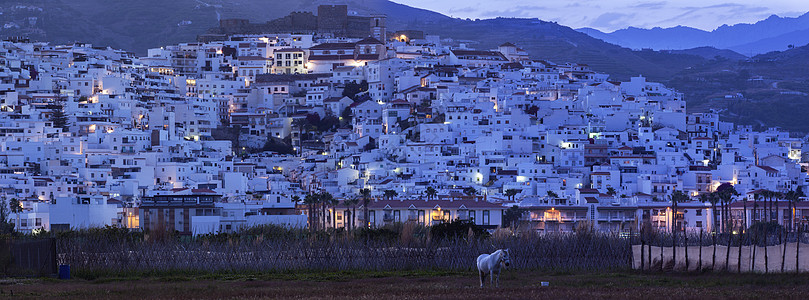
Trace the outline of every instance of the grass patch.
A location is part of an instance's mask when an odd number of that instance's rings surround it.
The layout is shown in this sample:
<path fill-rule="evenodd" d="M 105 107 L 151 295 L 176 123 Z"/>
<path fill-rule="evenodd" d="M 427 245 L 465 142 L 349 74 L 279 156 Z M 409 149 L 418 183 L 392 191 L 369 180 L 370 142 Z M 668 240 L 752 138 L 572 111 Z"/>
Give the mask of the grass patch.
<path fill-rule="evenodd" d="M 100 271 L 94 272 L 78 271 L 73 274 L 73 278 L 98 283 L 122 282 L 146 279 L 163 282 L 176 282 L 200 280 L 231 281 L 279 280 L 284 281 L 346 281 L 369 278 L 406 277 L 435 277 L 458 276 L 473 276 L 474 272 L 449 271 L 443 270 L 417 270 L 395 271 L 367 271 L 353 270 L 339 271 L 298 270 L 286 272 L 275 271 L 271 272 L 240 271 L 226 272 L 171 271 L 149 272 L 122 272 Z"/>

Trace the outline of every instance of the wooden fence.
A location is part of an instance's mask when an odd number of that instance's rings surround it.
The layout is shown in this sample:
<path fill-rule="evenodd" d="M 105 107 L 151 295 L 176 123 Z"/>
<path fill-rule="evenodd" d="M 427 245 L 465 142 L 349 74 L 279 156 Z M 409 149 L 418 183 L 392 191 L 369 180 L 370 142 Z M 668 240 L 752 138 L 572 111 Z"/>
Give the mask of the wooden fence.
<path fill-rule="evenodd" d="M 809 272 L 809 241 L 805 234 L 780 232 L 767 234 L 744 233 L 740 234 L 684 233 L 675 234 L 661 233 L 634 236 L 632 243 L 633 260 L 632 265 L 633 269 L 648 271 L 676 271 L 683 272 L 706 271 L 770 273 L 777 272 Z"/>

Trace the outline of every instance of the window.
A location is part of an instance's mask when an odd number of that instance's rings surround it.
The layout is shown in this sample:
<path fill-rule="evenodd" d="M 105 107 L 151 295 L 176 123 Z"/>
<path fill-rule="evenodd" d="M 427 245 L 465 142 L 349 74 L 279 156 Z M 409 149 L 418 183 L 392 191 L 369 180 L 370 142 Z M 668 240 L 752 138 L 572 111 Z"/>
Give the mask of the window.
<path fill-rule="evenodd" d="M 401 217 L 400 210 L 396 210 L 394 211 L 393 212 L 393 216 L 394 222 L 401 222 Z"/>
<path fill-rule="evenodd" d="M 468 220 L 472 223 L 474 224 L 475 222 L 476 212 L 473 210 L 469 210 L 468 214 L 469 214 Z"/>
<path fill-rule="evenodd" d="M 703 226 L 703 225 L 702 221 L 696 221 L 696 227 L 698 228 L 702 228 Z"/>
<path fill-rule="evenodd" d="M 702 209 L 696 209 L 696 216 L 702 216 Z"/>
<path fill-rule="evenodd" d="M 488 210 L 484 210 L 483 213 L 483 217 L 482 215 L 483 220 L 482 221 L 483 225 L 490 225 L 490 211 Z"/>

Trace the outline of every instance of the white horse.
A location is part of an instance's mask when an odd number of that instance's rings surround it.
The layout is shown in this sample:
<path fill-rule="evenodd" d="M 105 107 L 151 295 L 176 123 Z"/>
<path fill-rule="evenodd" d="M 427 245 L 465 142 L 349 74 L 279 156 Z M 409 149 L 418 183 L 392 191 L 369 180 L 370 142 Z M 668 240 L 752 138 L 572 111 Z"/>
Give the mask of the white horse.
<path fill-rule="evenodd" d="M 477 257 L 477 267 L 479 271 L 481 288 L 484 287 L 484 280 L 487 275 L 491 276 L 490 281 L 495 287 L 499 287 L 499 278 L 501 267 L 504 268 L 509 267 L 510 263 L 509 249 L 501 249 L 489 254 L 483 254 Z"/>

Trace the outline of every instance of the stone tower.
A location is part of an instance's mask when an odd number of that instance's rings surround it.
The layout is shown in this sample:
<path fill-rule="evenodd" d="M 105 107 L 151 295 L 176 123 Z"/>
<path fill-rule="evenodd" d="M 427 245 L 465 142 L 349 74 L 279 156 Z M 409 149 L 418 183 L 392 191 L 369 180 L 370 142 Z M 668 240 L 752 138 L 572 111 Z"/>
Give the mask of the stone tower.
<path fill-rule="evenodd" d="M 370 19 L 371 37 L 372 37 L 384 43 L 388 42 L 387 41 L 386 30 L 386 15 L 372 15 Z"/>

